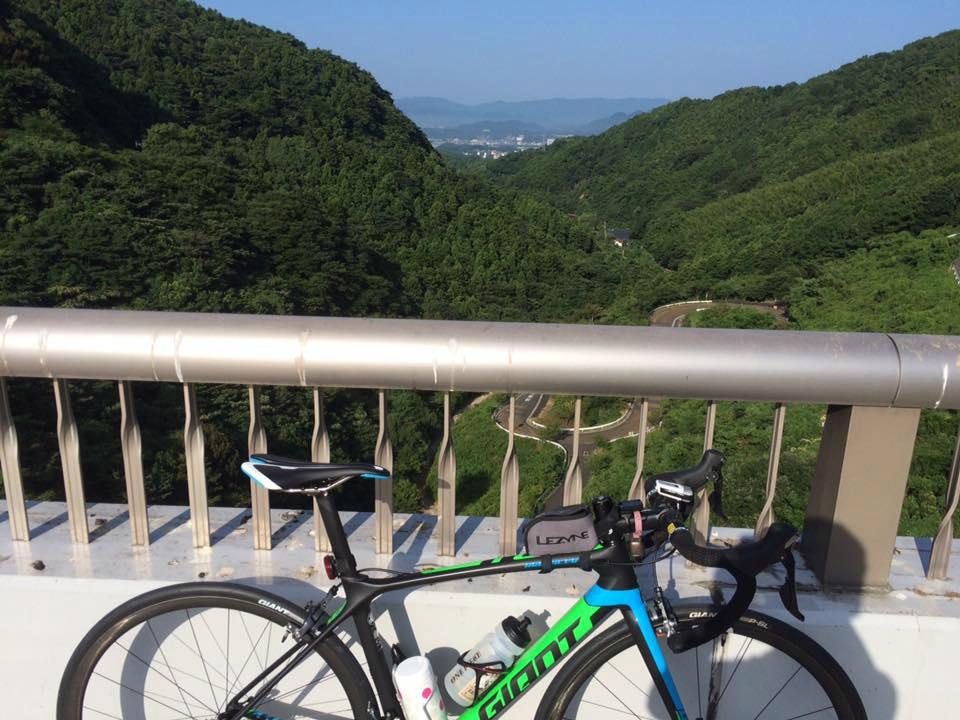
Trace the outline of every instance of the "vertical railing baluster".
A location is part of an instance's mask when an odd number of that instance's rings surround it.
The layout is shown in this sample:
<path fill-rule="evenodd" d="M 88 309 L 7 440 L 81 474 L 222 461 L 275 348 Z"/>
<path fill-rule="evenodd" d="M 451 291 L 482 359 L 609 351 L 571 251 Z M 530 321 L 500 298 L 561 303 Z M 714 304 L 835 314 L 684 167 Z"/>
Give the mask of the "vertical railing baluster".
<path fill-rule="evenodd" d="M 443 407 L 443 434 L 438 457 L 438 503 L 440 543 L 439 555 L 444 556 L 455 556 L 455 538 L 456 524 L 455 507 L 456 485 L 456 461 L 454 445 L 452 435 L 452 421 L 450 405 L 450 393 L 445 391 Z"/>
<path fill-rule="evenodd" d="M 393 552 L 393 503 L 392 480 L 375 480 L 375 531 L 376 553 L 389 554 Z M 389 432 L 386 397 L 385 392 L 381 390 L 379 394 L 379 429 L 375 448 L 374 463 L 392 473 L 393 465 L 393 450 Z"/>
<path fill-rule="evenodd" d="M 631 499 L 639 499 L 646 502 L 646 490 L 643 483 L 643 475 L 645 456 L 645 444 L 646 438 L 649 406 L 649 402 L 647 398 L 639 398 L 640 408 L 639 428 L 637 439 L 637 457 L 635 474 L 630 489 L 628 497 Z"/>
<path fill-rule="evenodd" d="M 710 516 L 710 507 L 707 487 L 700 489 L 696 497 L 694 510 L 691 516 L 690 528 L 693 538 L 700 544 L 704 544 L 709 536 Z M 705 451 L 713 447 L 716 418 L 716 401 L 709 400 L 707 406 L 703 449 Z"/>
<path fill-rule="evenodd" d="M 30 542 L 30 531 L 22 484 L 16 428 L 10 408 L 5 379 L 0 376 L 0 471 L 3 475 L 3 481 L 11 527 L 11 536 L 13 541 Z"/>
<path fill-rule="evenodd" d="M 120 433 L 128 507 L 131 527 L 131 541 L 134 546 L 149 546 L 149 530 L 142 458 L 142 449 L 141 434 L 135 409 L 132 385 L 127 381 L 118 381 L 118 387 L 121 414 Z"/>
<path fill-rule="evenodd" d="M 501 472 L 500 507 L 500 555 L 505 556 L 511 556 L 516 553 L 517 539 L 519 475 L 519 465 L 516 454 L 515 445 L 515 431 L 516 397 L 511 395 L 509 401 L 508 442 Z"/>
<path fill-rule="evenodd" d="M 318 463 L 330 463 L 330 449 L 329 436 L 324 417 L 324 400 L 320 389 L 315 387 L 313 391 L 314 425 L 311 440 L 311 461 Z M 331 548 L 319 511 L 317 500 L 313 498 L 314 531 L 315 547 L 316 552 L 329 552 Z"/>
<path fill-rule="evenodd" d="M 210 547 L 209 513 L 204 458 L 204 439 L 196 399 L 196 389 L 194 384 L 183 384 L 185 411 L 184 440 L 190 511 L 194 548 Z"/>
<path fill-rule="evenodd" d="M 575 402 L 574 430 L 571 454 L 567 471 L 565 476 L 563 497 L 564 505 L 571 505 L 580 503 L 582 498 L 582 474 L 579 457 L 582 398 L 577 396 Z"/>
<path fill-rule="evenodd" d="M 252 518 L 254 534 L 254 548 L 258 550 L 270 550 L 272 546 L 272 528 L 268 490 L 251 479 L 250 483 Z M 261 417 L 260 388 L 252 385 L 248 387 L 249 409 L 248 446 L 249 455 L 267 453 L 267 440 Z"/>
<path fill-rule="evenodd" d="M 70 528 L 71 542 L 79 544 L 89 544 L 89 529 L 87 520 L 80 457 L 79 434 L 76 421 L 73 414 L 66 380 L 57 378 L 54 382 L 54 389 L 57 412 L 57 432 Z"/>
<path fill-rule="evenodd" d="M 958 437 L 952 463 L 947 494 L 947 505 L 945 513 L 933 542 L 928 569 L 928 578 L 940 580 L 946 579 L 949 569 L 949 564 L 954 535 L 953 530 L 953 521 L 960 499 L 960 434 Z"/>
<path fill-rule="evenodd" d="M 766 487 L 766 493 L 764 505 L 759 514 L 755 529 L 755 537 L 761 537 L 775 520 L 773 508 L 778 476 L 784 426 L 786 407 L 783 403 L 777 403 L 775 407 L 772 437 L 768 461 L 768 469 Z"/>

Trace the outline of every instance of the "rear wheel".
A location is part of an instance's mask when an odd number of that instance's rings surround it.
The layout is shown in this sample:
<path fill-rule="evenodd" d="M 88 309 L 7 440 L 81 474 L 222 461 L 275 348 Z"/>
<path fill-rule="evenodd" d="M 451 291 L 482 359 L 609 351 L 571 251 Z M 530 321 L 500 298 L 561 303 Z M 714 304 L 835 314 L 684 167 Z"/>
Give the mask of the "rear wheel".
<path fill-rule="evenodd" d="M 746 612 L 733 628 L 709 644 L 675 655 L 661 638 L 661 646 L 689 718 L 708 720 L 867 720 L 862 702 L 845 672 L 821 646 L 789 625 L 760 613 Z M 535 720 L 556 720 L 606 718 L 634 718 L 644 720 L 673 720 L 661 701 L 625 621 L 620 621 L 590 642 L 570 660 L 548 688 Z M 680 628 L 694 626 L 715 611 L 710 607 L 675 607 Z"/>
<path fill-rule="evenodd" d="M 240 585 L 216 583 L 191 583 L 168 587 L 139 596 L 112 611 L 89 632 L 73 654 L 62 679 L 57 706 L 57 720 L 173 720 L 178 719 L 217 720 L 229 700 L 293 645 L 292 638 L 284 638 L 288 625 L 298 626 L 303 620 L 303 609 L 279 597 Z M 338 637 L 330 637 L 278 684 L 257 710 L 269 717 L 283 720 L 331 718 L 366 718 L 375 715 L 375 698 L 361 666 Z"/>

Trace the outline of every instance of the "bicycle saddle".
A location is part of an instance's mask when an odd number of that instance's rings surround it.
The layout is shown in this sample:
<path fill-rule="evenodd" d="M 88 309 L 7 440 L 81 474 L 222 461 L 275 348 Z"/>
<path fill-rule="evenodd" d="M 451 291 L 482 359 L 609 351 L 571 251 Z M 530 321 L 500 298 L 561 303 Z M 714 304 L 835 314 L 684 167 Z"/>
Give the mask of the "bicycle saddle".
<path fill-rule="evenodd" d="M 268 454 L 256 454 L 250 456 L 250 460 L 241 465 L 242 471 L 253 480 L 267 489 L 295 493 L 308 493 L 325 492 L 353 478 L 360 477 L 382 480 L 390 479 L 390 472 L 378 465 L 358 463 L 350 464 L 314 463 Z"/>

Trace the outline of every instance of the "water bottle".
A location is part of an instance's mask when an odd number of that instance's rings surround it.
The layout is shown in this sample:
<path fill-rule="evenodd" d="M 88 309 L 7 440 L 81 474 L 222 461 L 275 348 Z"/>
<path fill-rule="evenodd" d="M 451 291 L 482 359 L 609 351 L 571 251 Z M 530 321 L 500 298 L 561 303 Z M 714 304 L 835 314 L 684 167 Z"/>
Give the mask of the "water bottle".
<path fill-rule="evenodd" d="M 396 666 L 393 673 L 395 685 L 406 720 L 448 720 L 448 716 L 438 690 L 436 678 L 429 660 L 422 656 L 414 656 L 404 660 Z"/>
<path fill-rule="evenodd" d="M 528 627 L 532 621 L 526 617 L 519 619 L 509 616 L 496 626 L 493 631 L 484 636 L 477 644 L 463 655 L 462 659 L 465 663 L 477 665 L 500 662 L 503 666 L 493 665 L 491 669 L 508 670 L 531 641 Z M 452 700 L 464 707 L 469 707 L 499 676 L 492 673 L 481 673 L 478 693 L 477 686 L 477 670 L 459 662 L 445 676 L 444 683 L 445 687 Z"/>

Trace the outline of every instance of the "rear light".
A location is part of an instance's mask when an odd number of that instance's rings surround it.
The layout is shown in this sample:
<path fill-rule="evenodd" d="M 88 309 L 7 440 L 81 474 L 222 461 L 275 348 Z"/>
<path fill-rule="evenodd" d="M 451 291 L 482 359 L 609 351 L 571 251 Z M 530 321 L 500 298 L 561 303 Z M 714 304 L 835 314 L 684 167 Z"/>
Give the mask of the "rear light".
<path fill-rule="evenodd" d="M 337 578 L 336 561 L 332 555 L 326 555 L 323 559 L 323 566 L 328 579 L 333 580 Z"/>

